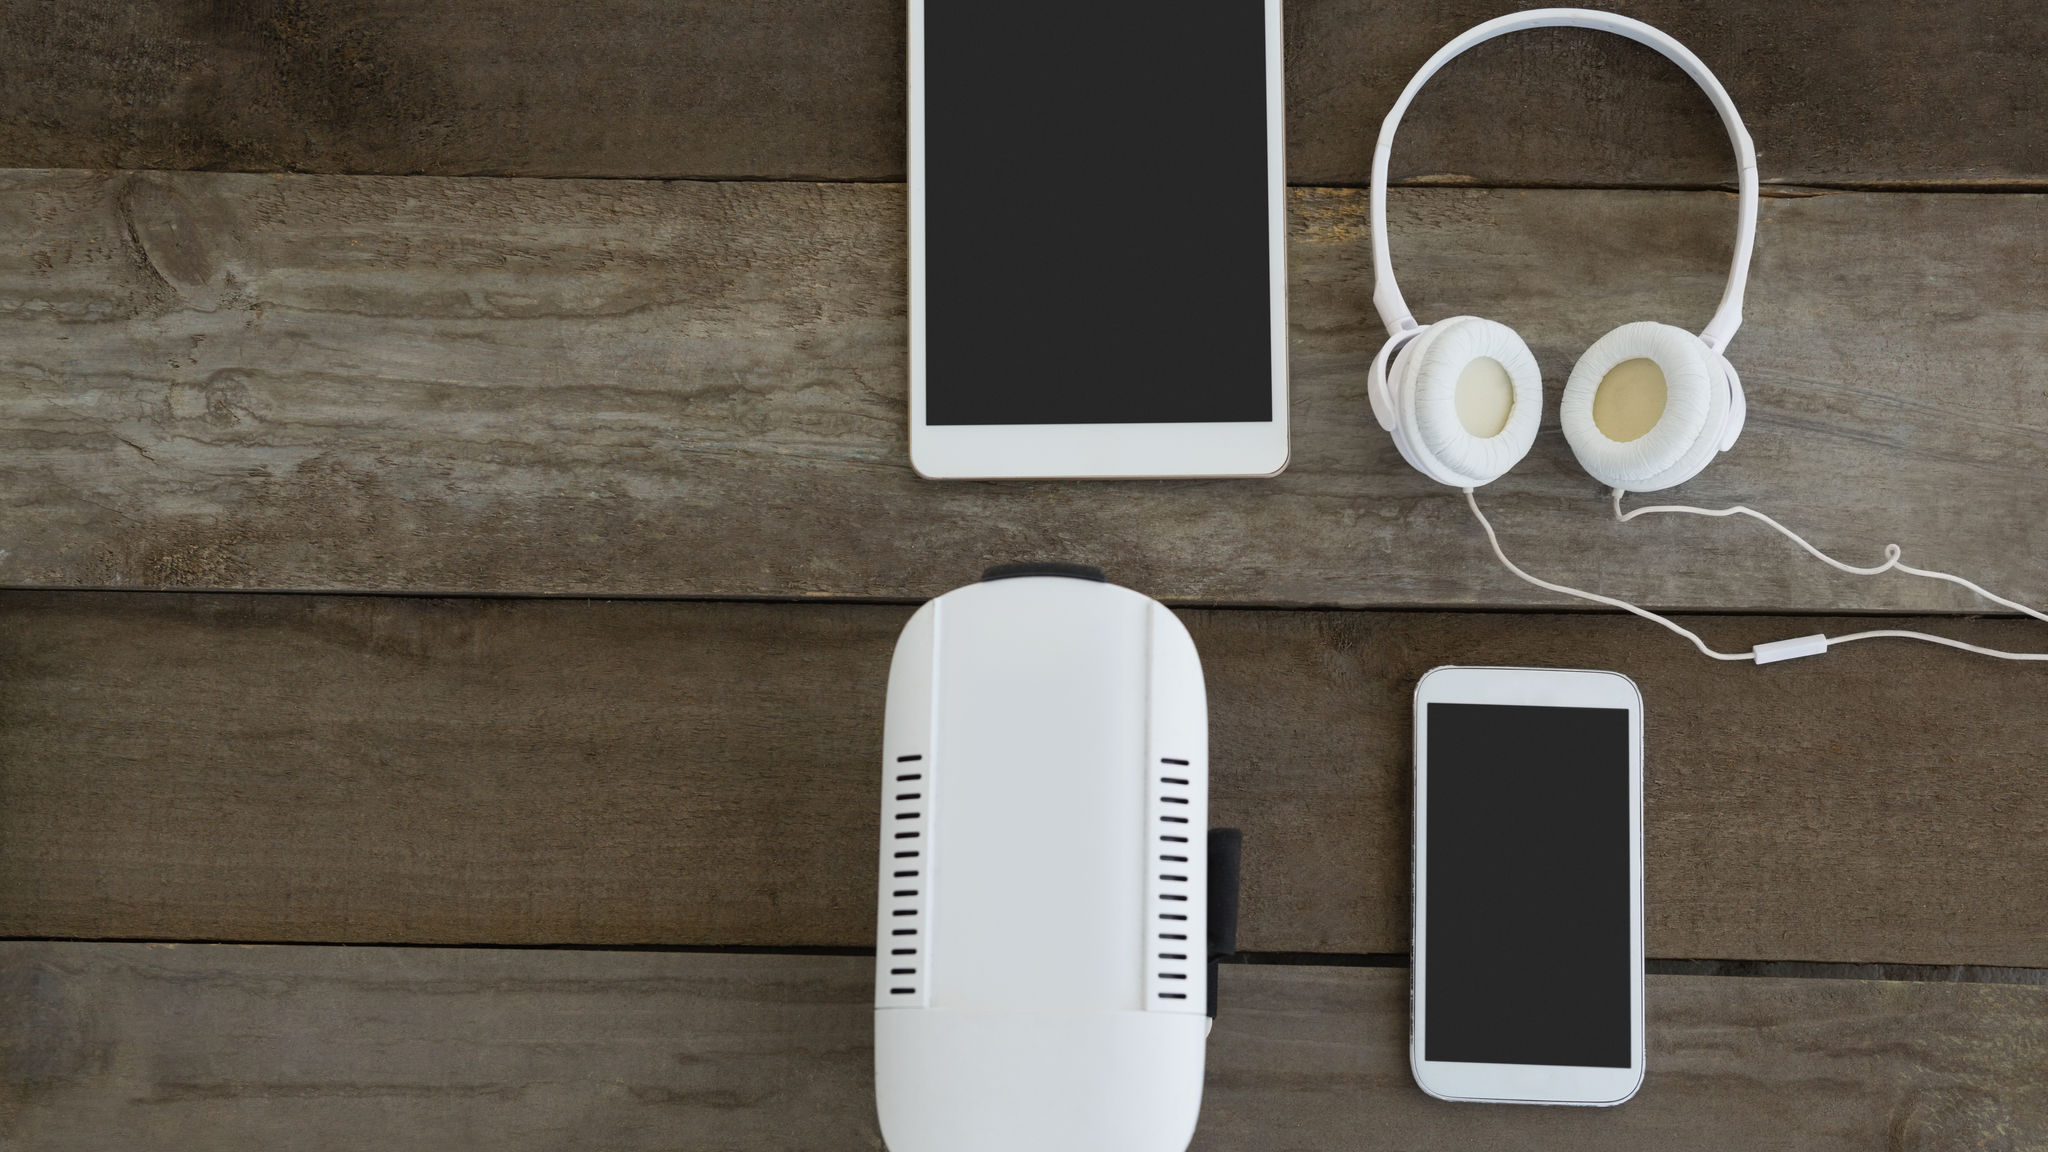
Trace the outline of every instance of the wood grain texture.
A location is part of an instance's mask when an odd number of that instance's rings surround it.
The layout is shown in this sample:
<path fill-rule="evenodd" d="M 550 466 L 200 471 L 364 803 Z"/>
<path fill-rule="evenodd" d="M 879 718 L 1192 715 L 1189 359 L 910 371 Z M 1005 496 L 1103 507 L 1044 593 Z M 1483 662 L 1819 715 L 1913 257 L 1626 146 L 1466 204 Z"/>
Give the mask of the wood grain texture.
<path fill-rule="evenodd" d="M 39 944 L 0 943 L 0 1138 L 52 1152 L 138 1145 L 219 1152 L 292 1147 L 403 1149 L 880 1148 L 872 1101 L 871 962 L 862 958 L 413 949 Z M 1220 1013 L 1195 1149 L 1641 1149 L 2025 1149 L 2048 1140 L 2048 988 L 1650 976 L 1649 1080 L 1635 1100 L 1616 1110 L 1483 1108 L 1434 1102 L 1414 1087 L 1406 1066 L 1405 970 L 1227 966 Z"/>
<path fill-rule="evenodd" d="M 308 942 L 870 946 L 876 772 L 887 664 L 908 607 L 13 592 L 0 602 L 0 936 Z M 1397 953 L 1408 948 L 1409 703 L 1417 676 L 1444 662 L 1600 667 L 1632 675 L 1648 700 L 1648 919 L 1651 956 L 2048 967 L 2048 792 L 2040 788 L 2048 733 L 2048 675 L 2036 667 L 1987 664 L 1948 650 L 1867 644 L 1768 669 L 1721 665 L 1625 616 L 1187 611 L 1210 685 L 1214 820 L 1247 830 L 1242 947 L 1265 952 Z M 1716 617 L 1690 621 L 1729 644 L 1856 626 L 1854 620 Z M 1936 620 L 1919 623 L 1987 643 L 2022 644 L 2038 625 Z"/>
<path fill-rule="evenodd" d="M 620 0 L 567 4 L 482 0 L 422 5 L 396 0 L 86 0 L 11 0 L 0 8 L 0 63 L 11 81 L 0 93 L 0 166 L 464 174 L 901 179 L 906 79 L 904 7 L 893 0 Z"/>
<path fill-rule="evenodd" d="M 0 182 L 0 485 L 0 581 L 5 584 L 669 595 L 927 597 L 987 563 L 1035 554 L 1099 563 L 1155 595 L 1179 602 L 1368 606 L 1515 605 L 1555 602 L 1498 570 L 1456 497 L 1410 470 L 1369 417 L 1362 378 L 1375 350 L 1363 193 L 1314 189 L 1293 195 L 1291 292 L 1294 464 L 1274 481 L 960 484 L 919 481 L 906 462 L 902 194 L 900 186 L 18 172 Z M 1849 557 L 1874 557 L 1885 539 L 2024 600 L 2048 601 L 2048 368 L 2048 197 L 1843 194 L 1766 201 L 1748 324 L 1732 348 L 1752 403 L 1744 440 L 1680 496 L 1757 502 Z M 1718 295 L 1733 207 L 1718 193 L 1412 190 L 1395 197 L 1395 244 L 1417 314 L 1482 313 L 1523 330 L 1554 382 L 1602 331 L 1629 319 L 1703 322 Z M 1967 593 L 1922 581 L 1838 579 L 1753 525 L 1612 522 L 1552 423 L 1518 471 L 1485 491 L 1510 550 L 1545 575 L 1682 608 L 1969 610 Z"/>
<path fill-rule="evenodd" d="M 1651 976 L 1647 983 L 1648 1074 L 1637 1097 L 1615 1109 L 1485 1107 L 1437 1102 L 1416 1089 L 1408 1066 L 1408 971 L 1383 969 L 1227 968 L 1196 1149 L 1260 1149 L 1269 1152 L 1321 1149 L 1842 1149 L 2035 1149 L 2048 1144 L 2048 988 L 1825 980 Z"/>
<path fill-rule="evenodd" d="M 1593 5 L 1652 23 L 1694 50 L 1728 89 L 1756 144 L 1762 180 L 1788 184 L 2038 183 L 2048 174 L 2048 99 L 2044 99 L 2039 60 L 2048 49 L 2048 10 L 2023 2 L 1914 0 L 1849 6 L 1749 0 L 1703 4 L 1688 0 L 1628 0 Z M 1451 63 L 1416 97 L 1390 166 L 1396 179 L 1494 185 L 1733 185 L 1735 163 L 1726 136 L 1703 93 L 1655 51 L 1611 35 L 1581 30 L 1543 30 L 1496 40 Z M 1366 184 L 1379 123 L 1414 73 L 1440 46 L 1473 24 L 1532 6 L 1512 0 L 1309 0 L 1286 5 L 1290 180 L 1305 184 Z"/>
<path fill-rule="evenodd" d="M 422 7 L 385 0 L 296 0 L 287 4 L 14 0 L 0 8 L 0 166 L 580 176 L 901 179 L 905 169 L 904 6 L 880 0 L 778 0 L 771 4 L 623 0 L 567 5 L 485 0 Z M 2026 0 L 1816 6 L 1743 0 L 1706 6 L 1685 0 L 1649 0 L 1612 6 L 1678 35 L 1724 79 L 1758 140 L 1763 179 L 1796 184 L 2048 181 L 2048 119 L 2037 62 L 2048 49 L 2048 16 Z M 1698 185 L 1728 182 L 1733 164 L 1702 96 L 1650 50 L 1590 32 L 1553 32 L 1486 46 L 1454 65 L 1418 100 L 1396 161 L 1396 177 L 1504 184 Z M 1410 75 L 1437 47 L 1468 26 L 1516 7 L 1505 0 L 1303 0 L 1285 5 L 1289 175 L 1297 184 L 1364 184 L 1376 125 Z"/>

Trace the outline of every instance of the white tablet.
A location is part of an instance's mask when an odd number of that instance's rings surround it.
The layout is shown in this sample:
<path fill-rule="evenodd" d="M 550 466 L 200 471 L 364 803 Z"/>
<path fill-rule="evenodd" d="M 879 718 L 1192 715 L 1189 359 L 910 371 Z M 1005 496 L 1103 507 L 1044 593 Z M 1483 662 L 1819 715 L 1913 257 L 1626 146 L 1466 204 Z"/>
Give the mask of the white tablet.
<path fill-rule="evenodd" d="M 1282 470 L 1288 455 L 1280 0 L 1035 0 L 1031 3 L 911 0 L 909 33 L 910 313 L 911 460 L 920 475 L 936 478 L 1263 476 Z"/>

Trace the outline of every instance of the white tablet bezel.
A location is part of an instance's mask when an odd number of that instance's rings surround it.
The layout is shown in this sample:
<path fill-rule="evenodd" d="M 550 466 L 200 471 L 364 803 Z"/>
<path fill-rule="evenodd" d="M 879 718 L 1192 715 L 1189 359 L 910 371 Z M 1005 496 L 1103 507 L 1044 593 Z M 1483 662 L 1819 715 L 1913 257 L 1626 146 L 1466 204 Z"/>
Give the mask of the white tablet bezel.
<path fill-rule="evenodd" d="M 1105 424 L 935 425 L 926 423 L 924 227 L 923 0 L 909 0 L 909 296 L 910 455 L 913 468 L 926 479 L 1251 477 L 1277 475 L 1288 463 L 1286 275 L 1286 201 L 1280 0 L 1264 0 L 1265 30 L 1272 420 L 1263 422 L 1193 422 Z M 1202 173 L 1187 173 L 1188 181 L 1201 180 Z M 1106 195 L 1103 210 L 1114 210 Z"/>
<path fill-rule="evenodd" d="M 1418 1085 L 1430 1095 L 1448 1101 L 1608 1106 L 1624 1103 L 1641 1087 L 1646 1065 L 1643 864 L 1643 704 L 1635 683 L 1619 673 L 1552 669 L 1445 667 L 1428 672 L 1416 687 L 1414 713 L 1415 812 L 1413 870 L 1413 943 L 1411 997 L 1411 1069 Z M 1427 705 L 1440 702 L 1536 706 L 1627 709 L 1630 717 L 1630 843 L 1631 1067 L 1609 1068 L 1432 1061 L 1423 1058 L 1426 1017 Z"/>

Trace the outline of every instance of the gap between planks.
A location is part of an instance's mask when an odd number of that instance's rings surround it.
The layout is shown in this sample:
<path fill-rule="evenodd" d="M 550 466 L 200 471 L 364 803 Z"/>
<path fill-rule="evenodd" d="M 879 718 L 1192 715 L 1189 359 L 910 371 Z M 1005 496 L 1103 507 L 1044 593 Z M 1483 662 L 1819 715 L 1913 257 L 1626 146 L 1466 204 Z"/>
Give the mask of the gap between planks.
<path fill-rule="evenodd" d="M 1802 961 L 1676 959 L 1648 957 L 1647 974 L 1752 978 L 2048 985 L 2048 968 L 1965 965 L 1868 964 Z M 550 952 L 611 952 L 688 955 L 874 957 L 873 947 L 800 946 L 531 943 L 524 944 L 466 943 L 423 944 L 386 941 L 235 940 L 149 938 L 0 936 L 0 944 L 97 944 L 197 946 L 492 950 Z M 1241 951 L 1221 960 L 1223 964 L 1298 967 L 1411 968 L 1410 953 L 1343 954 L 1339 953 Z M 1514 957 L 1504 956 L 1501 963 L 1512 966 Z"/>
<path fill-rule="evenodd" d="M 900 596 L 846 596 L 834 594 L 756 595 L 538 593 L 450 590 L 376 590 L 204 587 L 162 588 L 82 585 L 57 587 L 0 584 L 0 595 L 16 593 L 62 597 L 76 595 L 148 596 L 226 596 L 326 598 L 385 600 L 515 602 L 590 604 L 617 603 L 892 607 L 916 609 L 929 598 Z M 1195 600 L 1154 597 L 1175 611 L 1332 613 L 1350 615 L 1426 613 L 1449 615 L 1543 615 L 1632 618 L 1624 611 L 1562 598 L 1556 604 L 1520 605 L 1429 604 L 1349 606 L 1318 603 Z M 1848 620 L 2028 620 L 2019 613 L 1988 602 L 1981 610 L 1960 608 L 1945 613 L 1886 608 L 1830 612 L 1833 618 Z M 1738 620 L 1809 619 L 1814 613 L 1793 609 L 1695 609 L 1650 605 L 1654 609 L 1695 619 L 1725 618 Z"/>

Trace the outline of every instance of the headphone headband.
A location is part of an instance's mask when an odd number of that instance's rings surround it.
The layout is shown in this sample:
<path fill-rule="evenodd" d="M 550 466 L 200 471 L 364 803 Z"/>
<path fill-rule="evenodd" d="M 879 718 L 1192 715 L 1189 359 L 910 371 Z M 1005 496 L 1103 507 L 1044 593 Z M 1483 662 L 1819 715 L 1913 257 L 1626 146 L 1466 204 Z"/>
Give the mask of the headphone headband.
<path fill-rule="evenodd" d="M 1418 329 L 1396 283 L 1389 253 L 1385 206 L 1389 164 L 1393 140 L 1401 119 L 1417 92 L 1444 64 L 1475 45 L 1510 32 L 1547 27 L 1578 27 L 1610 32 L 1644 44 L 1677 64 L 1710 98 L 1737 153 L 1739 201 L 1738 231 L 1729 278 L 1720 305 L 1699 338 L 1711 351 L 1720 352 L 1741 324 L 1742 304 L 1756 228 L 1758 185 L 1754 147 L 1727 91 L 1701 61 L 1678 41 L 1646 23 L 1610 13 L 1583 9 L 1555 8 L 1532 10 L 1496 18 L 1473 27 L 1438 50 L 1407 85 L 1383 122 L 1373 158 L 1370 209 L 1375 275 L 1374 304 L 1391 337 L 1398 339 Z"/>

